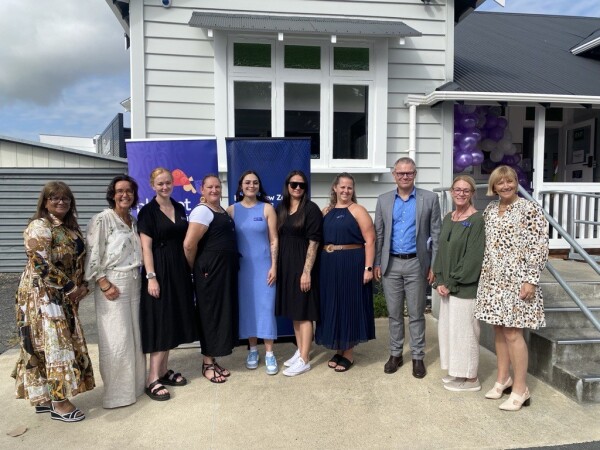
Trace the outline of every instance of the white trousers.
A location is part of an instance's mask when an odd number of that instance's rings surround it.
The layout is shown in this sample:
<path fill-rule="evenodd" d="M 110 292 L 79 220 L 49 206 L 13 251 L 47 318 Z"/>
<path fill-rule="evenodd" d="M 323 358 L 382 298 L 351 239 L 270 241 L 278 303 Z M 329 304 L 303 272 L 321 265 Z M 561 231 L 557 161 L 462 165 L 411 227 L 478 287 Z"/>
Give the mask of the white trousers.
<path fill-rule="evenodd" d="M 438 327 L 438 333 L 441 369 L 448 371 L 449 376 L 464 378 L 477 378 L 479 359 L 479 347 L 480 325 L 478 320 L 473 317 L 475 299 L 464 299 L 451 296 L 440 297 L 440 307 Z"/>
<path fill-rule="evenodd" d="M 107 300 L 97 285 L 94 293 L 99 339 L 99 355 L 100 371 L 104 386 L 103 408 L 113 408 L 125 406 L 135 403 L 138 396 L 144 394 L 146 364 L 145 357 L 142 351 L 140 329 L 140 303 L 141 281 L 139 270 L 131 270 L 126 272 L 107 271 L 107 279 L 119 289 L 120 293 L 119 297 L 113 301 Z"/>

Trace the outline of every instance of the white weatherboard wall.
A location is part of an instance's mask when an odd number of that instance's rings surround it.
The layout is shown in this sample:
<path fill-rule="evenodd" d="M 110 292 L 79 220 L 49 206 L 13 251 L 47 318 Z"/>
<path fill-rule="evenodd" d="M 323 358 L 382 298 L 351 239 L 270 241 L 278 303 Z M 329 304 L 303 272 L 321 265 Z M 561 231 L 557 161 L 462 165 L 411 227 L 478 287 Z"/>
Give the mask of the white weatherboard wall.
<path fill-rule="evenodd" d="M 267 0 L 252 2 L 245 0 L 173 0 L 170 8 L 162 8 L 160 0 L 130 0 L 130 16 L 132 99 L 132 138 L 176 138 L 194 136 L 220 136 L 228 126 L 216 123 L 219 108 L 226 108 L 226 99 L 215 99 L 215 71 L 219 74 L 226 73 L 226 68 L 215 68 L 215 42 L 204 29 L 190 27 L 188 23 L 195 9 L 205 9 L 248 13 L 305 14 L 398 20 L 422 33 L 421 37 L 406 38 L 405 45 L 399 45 L 398 39 L 388 39 L 387 167 L 391 166 L 398 157 L 406 156 L 409 143 L 409 113 L 405 103 L 407 95 L 429 93 L 452 78 L 453 68 L 454 11 L 452 2 L 441 1 L 425 4 L 420 0 L 393 1 Z M 452 133 L 452 110 L 445 105 L 435 108 L 418 108 L 417 113 L 417 163 L 419 171 L 417 184 L 430 189 L 450 182 L 448 172 L 441 169 L 451 163 Z M 384 174 L 376 182 L 371 175 L 357 175 L 357 187 L 361 203 L 373 212 L 377 195 L 394 187 L 391 174 Z M 313 174 L 313 196 L 320 205 L 325 204 L 333 174 Z"/>

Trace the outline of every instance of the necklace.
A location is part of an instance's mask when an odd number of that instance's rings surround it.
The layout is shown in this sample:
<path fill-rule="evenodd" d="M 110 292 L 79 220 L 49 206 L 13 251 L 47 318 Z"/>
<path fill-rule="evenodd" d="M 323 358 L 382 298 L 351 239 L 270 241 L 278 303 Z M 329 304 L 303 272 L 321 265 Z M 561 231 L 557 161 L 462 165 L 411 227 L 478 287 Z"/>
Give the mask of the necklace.
<path fill-rule="evenodd" d="M 458 213 L 458 210 L 455 210 L 452 214 L 452 220 L 455 221 L 459 221 L 462 219 L 460 218 L 465 218 L 469 216 L 470 214 L 469 215 L 470 208 L 467 208 L 465 211 L 457 215 L 456 213 Z"/>

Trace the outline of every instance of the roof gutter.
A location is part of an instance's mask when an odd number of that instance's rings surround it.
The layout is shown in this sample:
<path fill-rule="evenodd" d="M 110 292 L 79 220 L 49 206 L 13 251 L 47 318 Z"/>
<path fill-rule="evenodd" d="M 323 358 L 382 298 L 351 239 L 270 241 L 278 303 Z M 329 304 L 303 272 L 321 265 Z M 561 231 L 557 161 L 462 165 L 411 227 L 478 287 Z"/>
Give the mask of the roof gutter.
<path fill-rule="evenodd" d="M 596 105 L 600 107 L 600 96 L 586 96 L 568 95 L 529 93 L 516 93 L 482 92 L 447 91 L 435 91 L 426 95 L 408 95 L 405 104 L 409 106 L 411 105 L 422 106 L 431 106 L 437 103 L 447 101 L 490 102 L 543 104 L 570 105 L 584 107 L 589 107 L 589 105 Z"/>
<path fill-rule="evenodd" d="M 584 44 L 578 46 L 571 49 L 571 53 L 575 55 L 577 55 L 581 53 L 583 53 L 596 47 L 600 45 L 600 37 L 598 37 Z"/>

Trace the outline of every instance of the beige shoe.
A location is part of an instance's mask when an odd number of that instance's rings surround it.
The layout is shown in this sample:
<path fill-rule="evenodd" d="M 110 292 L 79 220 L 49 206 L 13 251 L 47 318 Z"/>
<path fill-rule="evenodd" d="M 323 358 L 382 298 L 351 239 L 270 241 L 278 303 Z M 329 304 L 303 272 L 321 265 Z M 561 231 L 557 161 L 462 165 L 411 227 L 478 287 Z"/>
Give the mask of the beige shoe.
<path fill-rule="evenodd" d="M 514 392 L 512 392 L 509 398 L 499 406 L 499 409 L 506 411 L 516 411 L 520 410 L 522 406 L 529 406 L 531 401 L 529 392 L 527 387 L 523 395 L 519 395 Z"/>
<path fill-rule="evenodd" d="M 506 382 L 503 384 L 496 382 L 493 388 L 488 391 L 485 395 L 485 398 L 492 399 L 500 399 L 504 393 L 511 393 L 512 389 L 513 381 L 511 377 L 509 376 Z"/>

